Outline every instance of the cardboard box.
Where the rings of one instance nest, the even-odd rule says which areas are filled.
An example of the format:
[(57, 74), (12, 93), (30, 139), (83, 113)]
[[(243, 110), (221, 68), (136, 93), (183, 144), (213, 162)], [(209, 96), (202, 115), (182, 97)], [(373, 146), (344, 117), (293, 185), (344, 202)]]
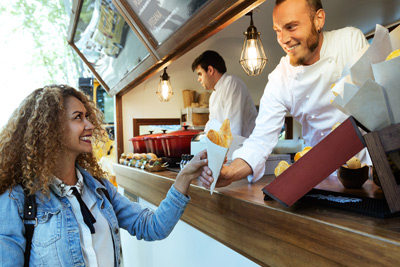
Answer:
[(181, 110), (181, 113), (182, 123), (186, 123), (186, 125), (193, 126), (203, 126), (208, 122), (209, 118), (209, 109), (207, 108), (194, 108), (188, 107), (186, 108)]

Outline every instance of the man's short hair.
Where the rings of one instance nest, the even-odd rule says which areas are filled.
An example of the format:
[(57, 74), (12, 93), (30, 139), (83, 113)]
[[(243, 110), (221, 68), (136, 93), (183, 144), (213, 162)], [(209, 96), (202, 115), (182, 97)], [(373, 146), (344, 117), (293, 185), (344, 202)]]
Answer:
[[(310, 16), (313, 17), (315, 13), (316, 12), (320, 9), (323, 9), (322, 5), (321, 0), (305, 0), (307, 3), (310, 10)], [(287, 0), (276, 0), (275, 5), (276, 7)]]
[(219, 72), (222, 74), (226, 72), (227, 71), (224, 59), (215, 51), (208, 50), (204, 52), (193, 61), (192, 66), (192, 70), (194, 71), (199, 65), (206, 71), (208, 70), (208, 66), (212, 66), (214, 68)]

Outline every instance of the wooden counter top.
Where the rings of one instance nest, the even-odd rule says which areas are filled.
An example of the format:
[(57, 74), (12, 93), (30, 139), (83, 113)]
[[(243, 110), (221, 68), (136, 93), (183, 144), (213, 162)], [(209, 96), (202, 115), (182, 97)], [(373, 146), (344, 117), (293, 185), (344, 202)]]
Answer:
[[(289, 208), (284, 207), (275, 201), (264, 201), (264, 196), (261, 190), (273, 177), (266, 176), (252, 185), (245, 180), (238, 181), (225, 188), (218, 188), (212, 195), (196, 181), (192, 183), (189, 193), (191, 200), (183, 215), (182, 220), (255, 262), (263, 266), (397, 266), (399, 262), (400, 246), (400, 218), (379, 219), (318, 205), (299, 202)], [(117, 182), (126, 190), (158, 206), (165, 197), (168, 190), (173, 183), (177, 173), (169, 171), (154, 173), (130, 167), (114, 164), (114, 170), (117, 175)], [(381, 197), (383, 193), (378, 189), (374, 188), (374, 195)]]

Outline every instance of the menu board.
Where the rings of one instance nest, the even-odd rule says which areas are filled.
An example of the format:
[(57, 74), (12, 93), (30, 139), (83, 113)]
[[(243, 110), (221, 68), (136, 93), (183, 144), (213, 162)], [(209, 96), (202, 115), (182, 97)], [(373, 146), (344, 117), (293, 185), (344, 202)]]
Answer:
[(149, 32), (154, 40), (160, 45), (189, 19), (205, 4), (210, 0), (128, 0), (127, 2), (148, 32)]

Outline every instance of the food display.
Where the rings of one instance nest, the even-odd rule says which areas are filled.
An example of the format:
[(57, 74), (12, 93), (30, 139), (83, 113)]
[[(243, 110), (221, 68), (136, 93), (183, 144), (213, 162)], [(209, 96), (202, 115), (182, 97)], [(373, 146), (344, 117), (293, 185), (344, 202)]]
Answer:
[(121, 153), (120, 161), (119, 159), (120, 164), (124, 165), (128, 165), (132, 159), (134, 154), (133, 153), (129, 153), (127, 154), (123, 153), (122, 155)]
[(145, 165), (145, 169), (153, 172), (166, 170), (167, 166), (168, 168), (168, 163), (164, 163), (162, 159), (163, 158), (151, 158)]
[(125, 163), (126, 157), (127, 157), (125, 153), (122, 153), (119, 160), (119, 164), (126, 165)]
[(157, 157), (157, 155), (153, 153), (133, 153), (131, 152), (127, 154), (123, 153), (122, 153), (120, 158), (119, 161), (120, 164), (125, 165), (130, 167), (134, 167), (144, 169), (151, 171), (161, 171), (166, 169), (168, 165), (168, 163), (163, 162), (162, 158)]

